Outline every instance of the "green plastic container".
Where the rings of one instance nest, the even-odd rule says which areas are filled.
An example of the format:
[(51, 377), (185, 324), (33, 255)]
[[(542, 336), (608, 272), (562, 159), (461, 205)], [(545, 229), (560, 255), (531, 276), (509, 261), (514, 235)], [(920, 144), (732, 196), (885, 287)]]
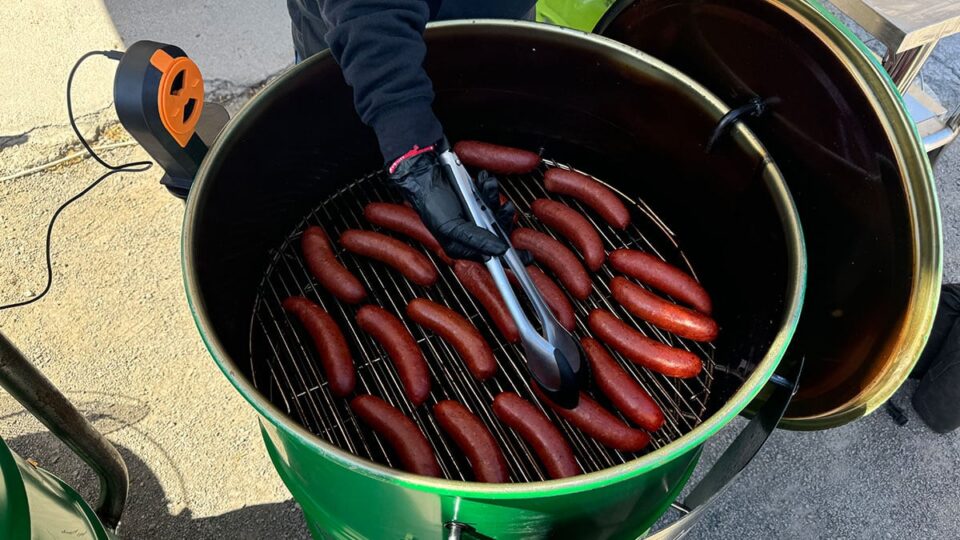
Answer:
[(536, 21), (563, 26), (587, 32), (592, 31), (606, 11), (614, 4), (614, 0), (539, 0), (536, 5)]
[(91, 508), (74, 489), (46, 470), (27, 462), (10, 450), (4, 441), (0, 438), (0, 538), (7, 540), (49, 540), (69, 538), (111, 540), (115, 537), (103, 526)]

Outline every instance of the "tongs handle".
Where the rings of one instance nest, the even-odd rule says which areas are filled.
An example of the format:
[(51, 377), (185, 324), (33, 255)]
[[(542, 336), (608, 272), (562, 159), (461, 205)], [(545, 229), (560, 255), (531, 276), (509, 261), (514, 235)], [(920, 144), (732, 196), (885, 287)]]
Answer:
[[(501, 238), (509, 247), (501, 257), (490, 257), (484, 262), (518, 328), (526, 354), (528, 367), (534, 380), (553, 401), (562, 406), (572, 408), (578, 403), (581, 373), (584, 372), (582, 359), (583, 353), (573, 336), (559, 324), (526, 271), (524, 264), (490, 209), (478, 194), (473, 180), (455, 153), (447, 148), (440, 153), (440, 161), (449, 170), (469, 215), (478, 226), (487, 230)], [(525, 314), (517, 297), (507, 278), (501, 259), (505, 262), (515, 276), (522, 290), (531, 303), (543, 329), (543, 335), (539, 334)]]

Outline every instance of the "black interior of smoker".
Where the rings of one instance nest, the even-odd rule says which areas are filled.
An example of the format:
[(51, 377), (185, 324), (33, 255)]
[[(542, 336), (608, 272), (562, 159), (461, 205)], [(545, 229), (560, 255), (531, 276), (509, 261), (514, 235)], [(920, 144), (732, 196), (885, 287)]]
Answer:
[[(674, 229), (685, 252), (713, 297), (722, 332), (717, 344), (717, 364), (748, 370), (765, 353), (782, 321), (784, 295), (789, 288), (783, 228), (761, 177), (762, 162), (727, 138), (709, 155), (702, 150), (715, 121), (685, 96), (668, 88), (660, 75), (643, 75), (617, 55), (598, 54), (591, 42), (558, 38), (554, 33), (476, 26), (465, 29), (433, 28), (428, 33), (429, 52), (426, 66), (437, 88), (436, 109), (451, 139), (475, 138), (544, 151), (544, 155), (589, 171), (631, 195), (641, 197)], [(198, 197), (194, 248), (199, 290), (217, 335), (241, 371), (248, 369), (249, 326), (254, 296), (271, 254), (304, 214), (340, 186), (382, 165), (372, 134), (361, 125), (352, 108), (351, 95), (331, 58), (324, 56), (310, 59), (295, 76), (272, 85), (227, 135), (219, 155), (211, 157), (209, 174), (194, 196)], [(732, 378), (722, 392), (713, 392), (714, 403), (721, 403), (737, 385)]]
[(798, 208), (808, 250), (808, 286), (800, 323), (789, 354), (806, 358), (800, 389), (787, 415), (800, 416), (826, 411), (838, 406), (859, 392), (886, 354), (882, 352), (897, 335), (909, 302), (913, 260), (907, 202), (893, 151), (863, 90), (821, 40), (773, 3), (765, 0), (626, 0), (617, 3), (598, 26), (597, 32), (648, 52), (689, 74), (734, 107), (755, 96), (780, 99), (767, 117), (746, 120), (772, 154), (787, 181)]

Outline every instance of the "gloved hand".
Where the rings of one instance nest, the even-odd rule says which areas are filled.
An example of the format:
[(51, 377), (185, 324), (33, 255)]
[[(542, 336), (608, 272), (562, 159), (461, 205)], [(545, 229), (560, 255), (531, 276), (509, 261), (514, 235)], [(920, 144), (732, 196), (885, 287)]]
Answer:
[[(502, 255), (509, 245), (495, 235), (473, 223), (464, 209), (452, 178), (448, 178), (437, 153), (432, 146), (421, 149), (417, 147), (397, 159), (389, 168), (389, 180), (399, 188), (450, 257), (482, 261), (485, 257)], [(478, 192), (488, 207), (492, 209), (501, 227), (508, 233), (512, 227), (515, 209), (512, 203), (500, 204), (497, 178), (483, 170), (477, 177)]]

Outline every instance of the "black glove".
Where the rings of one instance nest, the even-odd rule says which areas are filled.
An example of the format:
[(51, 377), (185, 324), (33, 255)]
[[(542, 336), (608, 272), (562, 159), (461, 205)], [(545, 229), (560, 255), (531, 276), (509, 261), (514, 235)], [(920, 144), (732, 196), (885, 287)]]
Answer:
[[(436, 152), (432, 150), (420, 151), (416, 149), (395, 162), (390, 168), (390, 181), (400, 189), (450, 257), (482, 261), (485, 257), (502, 255), (509, 245), (495, 235), (473, 223), (463, 208), (458, 192), (452, 184), (453, 180), (448, 178)], [(508, 233), (512, 226), (515, 209), (512, 203), (500, 204), (497, 179), (484, 171), (478, 175), (478, 192), (485, 203), (493, 212), (501, 227)]]

